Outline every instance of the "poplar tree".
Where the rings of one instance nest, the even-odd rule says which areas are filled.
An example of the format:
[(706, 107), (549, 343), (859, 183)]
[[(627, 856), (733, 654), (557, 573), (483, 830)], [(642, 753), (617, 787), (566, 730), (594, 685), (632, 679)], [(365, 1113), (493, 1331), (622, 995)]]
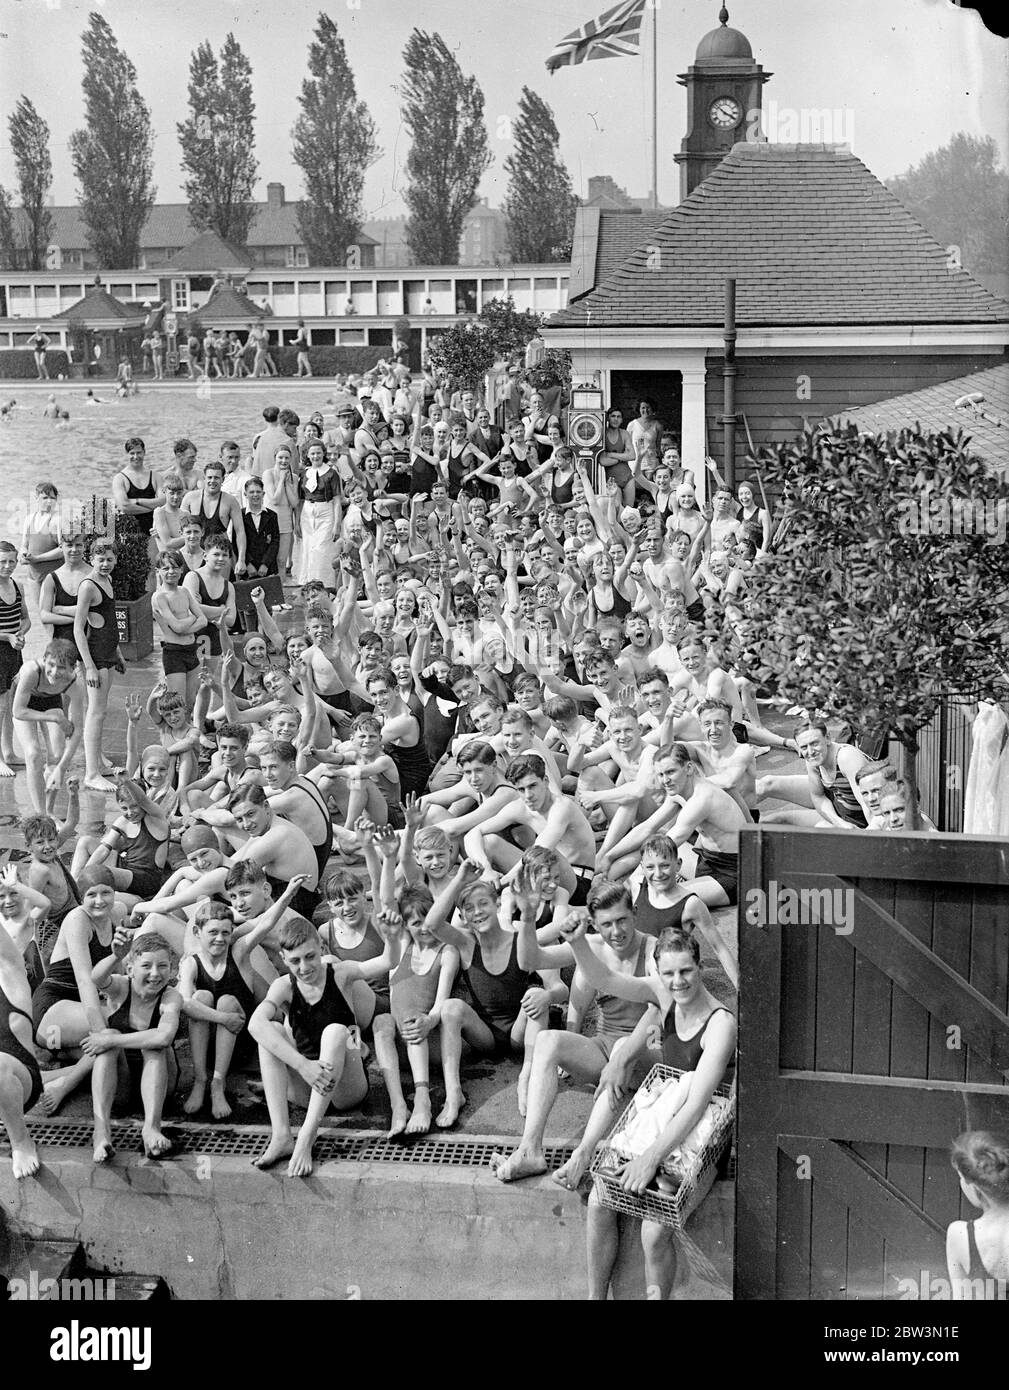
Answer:
[(576, 203), (569, 172), (559, 155), (559, 135), (550, 106), (539, 95), (524, 86), (514, 129), (514, 153), (506, 159), (504, 167), (510, 179), (504, 210), (508, 223), (509, 250), (514, 262), (535, 263), (569, 260)]
[(293, 131), (293, 158), (303, 172), (305, 193), (299, 209), (299, 228), (311, 265), (345, 265), (349, 249), (360, 235), (364, 218), (363, 193), (366, 170), (382, 155), (376, 143), (376, 128), (365, 103), (357, 98), (354, 76), (347, 59), (344, 42), (330, 16), (320, 13), (308, 58), (309, 77), (303, 81), (300, 98), (301, 112)]
[(20, 260), (22, 268), (29, 270), (45, 270), (47, 247), (51, 237), (52, 217), (46, 201), (52, 182), (52, 168), (49, 147), (50, 128), (29, 99), (22, 95), (8, 121), (11, 147), (16, 163), (22, 210)]
[(254, 154), (254, 129), (255, 107), (252, 92), (252, 70), (248, 59), (232, 33), (228, 33), (218, 60), (209, 42), (202, 43), (191, 55), (188, 94), (190, 111), (187, 120), (177, 126), (182, 153), (181, 165), (186, 175), (184, 186), (194, 228), (215, 231), (221, 237), (242, 245), (246, 242), (255, 208), (251, 200), (258, 167)]
[(135, 67), (118, 45), (110, 26), (100, 13), (92, 12), (82, 42), (85, 127), (70, 135), (71, 158), (80, 187), (79, 202), (90, 245), (100, 265), (112, 268), (132, 268), (138, 260), (141, 233), (157, 193), (152, 181), (153, 143), (149, 109), (137, 89)]
[(404, 51), (405, 73), (401, 89), (403, 120), (413, 140), (406, 166), (409, 183), (403, 195), (410, 211), (404, 236), (417, 264), (457, 265), (463, 221), (476, 202), (479, 181), (491, 162), (484, 119), (484, 96), (474, 77), (466, 77), (441, 36), (414, 29)]

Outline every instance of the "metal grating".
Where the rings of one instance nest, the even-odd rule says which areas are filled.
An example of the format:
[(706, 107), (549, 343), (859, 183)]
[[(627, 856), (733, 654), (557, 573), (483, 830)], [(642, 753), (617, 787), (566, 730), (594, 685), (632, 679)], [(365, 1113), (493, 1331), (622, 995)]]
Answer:
[[(315, 1161), (343, 1161), (417, 1164), (444, 1167), (489, 1167), (495, 1152), (509, 1153), (519, 1141), (514, 1137), (472, 1139), (462, 1135), (435, 1134), (408, 1142), (396, 1142), (381, 1134), (322, 1130), (315, 1144)], [(265, 1127), (232, 1127), (164, 1124), (163, 1130), (174, 1142), (174, 1155), (231, 1156), (253, 1157), (262, 1151), (270, 1131)], [(28, 1123), (31, 1136), (41, 1146), (69, 1149), (92, 1149), (93, 1129), (91, 1123), (52, 1120)], [(121, 1153), (143, 1153), (140, 1124), (112, 1123), (113, 1145)], [(568, 1159), (571, 1148), (552, 1145), (544, 1151), (550, 1172)], [(0, 1149), (8, 1148), (5, 1138), (0, 1141)]]

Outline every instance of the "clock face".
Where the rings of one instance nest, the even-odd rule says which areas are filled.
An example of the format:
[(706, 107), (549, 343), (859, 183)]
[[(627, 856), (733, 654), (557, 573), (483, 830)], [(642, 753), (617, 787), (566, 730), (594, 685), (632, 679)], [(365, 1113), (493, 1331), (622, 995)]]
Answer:
[(708, 117), (712, 125), (721, 129), (729, 129), (738, 125), (742, 117), (742, 109), (738, 101), (731, 97), (721, 97), (713, 101), (709, 109)]

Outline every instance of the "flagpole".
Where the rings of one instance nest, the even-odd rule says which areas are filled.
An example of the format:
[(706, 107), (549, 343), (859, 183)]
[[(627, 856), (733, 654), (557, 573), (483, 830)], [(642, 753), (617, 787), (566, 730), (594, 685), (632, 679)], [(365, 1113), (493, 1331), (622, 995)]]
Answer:
[(652, 203), (653, 210), (658, 209), (657, 176), (657, 29), (658, 0), (649, 0), (652, 16), (652, 40), (651, 51), (652, 85)]

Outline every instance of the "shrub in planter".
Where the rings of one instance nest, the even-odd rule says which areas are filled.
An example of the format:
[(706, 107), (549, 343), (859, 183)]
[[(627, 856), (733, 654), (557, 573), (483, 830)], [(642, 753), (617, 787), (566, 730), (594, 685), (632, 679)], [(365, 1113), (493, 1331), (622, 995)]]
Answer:
[[(17, 380), (35, 380), (37, 376), (33, 352), (29, 349), (0, 349), (0, 379)], [(46, 353), (46, 364), (51, 378), (56, 380), (61, 374), (68, 378), (71, 372), (71, 365), (66, 352), (62, 349), (49, 349)]]
[[(137, 525), (133, 518), (116, 514), (114, 536), (118, 554), (112, 578), (119, 634), (119, 643), (125, 659), (129, 661), (140, 660), (153, 650), (153, 616), (147, 587), (150, 569), (148, 536)], [(110, 515), (110, 505), (105, 498), (93, 497), (85, 513), (85, 531), (88, 548), (95, 537), (108, 535), (106, 520)]]

